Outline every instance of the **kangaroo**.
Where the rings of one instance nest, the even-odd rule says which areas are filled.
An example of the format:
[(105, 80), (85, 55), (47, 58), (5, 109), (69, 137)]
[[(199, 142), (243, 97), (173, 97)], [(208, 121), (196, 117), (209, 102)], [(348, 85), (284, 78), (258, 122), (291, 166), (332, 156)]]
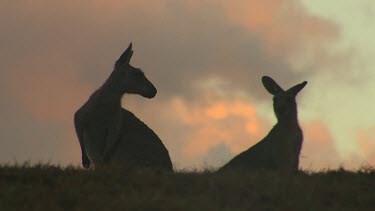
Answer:
[[(131, 58), (133, 54), (132, 42), (116, 62), (113, 70), (109, 77), (101, 87), (92, 94), (88, 100), (74, 115), (74, 123), (81, 149), (82, 157), (82, 164), (85, 169), (91, 166), (97, 166), (103, 164), (115, 163), (124, 165), (135, 164), (132, 166), (162, 168), (172, 170), (172, 164), (167, 150), (157, 135), (141, 121), (130, 112), (122, 108), (121, 103), (122, 96), (126, 93), (133, 94), (137, 94), (150, 99), (156, 96), (157, 90), (151, 82), (146, 77), (142, 70), (134, 67), (129, 64)], [(142, 157), (139, 162), (135, 160), (128, 160), (137, 158)], [(120, 145), (121, 149), (117, 149)]]
[(225, 165), (218, 170), (221, 171), (229, 169), (248, 170), (276, 170), (288, 172), (298, 171), (299, 163), (299, 157), (303, 140), (303, 133), (298, 123), (297, 112), (296, 95), (304, 88), (307, 83), (306, 81), (296, 85), (285, 91), (271, 78), (267, 76), (262, 76), (262, 82), (266, 90), (273, 95), (273, 107), (277, 120), (276, 124), (265, 138), (247, 150), (241, 153), (235, 157)]

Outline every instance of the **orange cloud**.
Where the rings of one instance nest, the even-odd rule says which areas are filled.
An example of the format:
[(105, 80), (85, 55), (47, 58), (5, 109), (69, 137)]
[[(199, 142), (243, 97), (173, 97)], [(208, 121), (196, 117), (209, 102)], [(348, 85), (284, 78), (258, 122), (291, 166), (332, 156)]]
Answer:
[(228, 16), (234, 21), (241, 24), (245, 25), (249, 30), (256, 32), (262, 32), (265, 28), (270, 28), (276, 20), (279, 14), (280, 14), (281, 8), (285, 2), (277, 0), (277, 1), (273, 0), (271, 1), (267, 0), (259, 2), (251, 1), (236, 0), (234, 1), (223, 1), (223, 4)]
[[(62, 129), (63, 133), (44, 132), (41, 128), (37, 135), (33, 130), (25, 135), (29, 139), (23, 147), (41, 141), (46, 142), (56, 136), (72, 144), (56, 144), (42, 150), (53, 152), (57, 147), (69, 162), (74, 158), (79, 161), (79, 149), (73, 129), (73, 114), (85, 101), (93, 91), (92, 87), (97, 88), (104, 80), (118, 55), (131, 40), (135, 41), (134, 65), (138, 62), (158, 88), (158, 97), (150, 101), (142, 101), (138, 95), (129, 105), (125, 98), (125, 106), (129, 107), (161, 137), (172, 156), (172, 160), (187, 165), (193, 164), (201, 165), (204, 156), (217, 146), (222, 146), (219, 151), (226, 148), (236, 154), (261, 140), (272, 127), (258, 115), (254, 104), (246, 100), (214, 97), (208, 100), (200, 94), (201, 90), (192, 88), (199, 79), (205, 81), (211, 76), (216, 77), (228, 84), (239, 85), (223, 87), (230, 95), (236, 89), (253, 91), (249, 94), (258, 98), (262, 95), (263, 88), (259, 86), (260, 78), (265, 72), (274, 75), (279, 73), (285, 79), (297, 77), (285, 63), (284, 58), (275, 58), (273, 54), (290, 55), (289, 51), (303, 45), (322, 46), (312, 42), (316, 39), (328, 39), (335, 34), (335, 29), (323, 20), (308, 16), (295, 0), (235, 1), (174, 1), (104, 1), (94, 0), (89, 3), (43, 2), (30, 2), (22, 3), (15, 1), (0, 7), (0, 24), (4, 29), (2, 35), (3, 41), (1, 70), (11, 70), (5, 74), (5, 92), (9, 92), (10, 101), (45, 125), (49, 125), (53, 122), (58, 124), (54, 129)], [(19, 122), (16, 127), (29, 128), (28, 123)], [(237, 30), (239, 25), (248, 30)], [(14, 146), (15, 154), (21, 152), (15, 150), (20, 146)], [(264, 45), (268, 47), (269, 52), (265, 53)], [(14, 115), (15, 121), (23, 119)], [(29, 153), (40, 154), (35, 149)]]
[(79, 81), (79, 74), (80, 69), (67, 57), (62, 54), (51, 52), (47, 54), (31, 57), (16, 64), (10, 71), (6, 86), (11, 93), (11, 97), (17, 102), (19, 106), (23, 108), (37, 119), (43, 121), (66, 122), (72, 123), (73, 114), (88, 97), (89, 89), (85, 84)]
[[(338, 36), (338, 29), (332, 24), (326, 20), (309, 15), (300, 2), (293, 0), (266, 0), (262, 1), (250, 0), (235, 0), (233, 1), (222, 1), (223, 7), (229, 19), (238, 24), (244, 27), (253, 33), (257, 35), (259, 39), (263, 41), (271, 53), (281, 55), (285, 54), (285, 50), (291, 51), (290, 53), (301, 48), (305, 50), (317, 50), (318, 48), (315, 44), (311, 45), (309, 43), (325, 42), (330, 41)], [(323, 45), (317, 45), (321, 47)]]
[(183, 138), (182, 152), (184, 157), (191, 159), (197, 159), (196, 163), (204, 164), (198, 161), (204, 157), (211, 149), (218, 145), (223, 144), (232, 152), (236, 154), (246, 149), (261, 139), (264, 135), (267, 128), (266, 124), (257, 114), (254, 105), (249, 102), (242, 100), (237, 100), (231, 101), (223, 99), (210, 101), (203, 103), (190, 103), (181, 98), (174, 98), (170, 104), (169, 112), (174, 113), (176, 118), (174, 123), (181, 124), (189, 128)]
[[(75, 132), (73, 122), (74, 113), (87, 99), (90, 93), (90, 89), (88, 85), (81, 81), (81, 69), (76, 61), (72, 58), (60, 52), (49, 51), (47, 52), (33, 55), (25, 59), (21, 59), (15, 64), (9, 68), (9, 72), (4, 85), (8, 91), (8, 100), (11, 106), (15, 107), (19, 112), (11, 115), (12, 120), (2, 120), (6, 122), (17, 122), (16, 127), (18, 134), (12, 133), (10, 129), (5, 136), (10, 138), (9, 142), (4, 146), (11, 150), (8, 154), (6, 159), (11, 162), (15, 159), (20, 162), (28, 160), (32, 162), (50, 162), (58, 164), (79, 164), (80, 154), (78, 142)], [(24, 153), (22, 149), (28, 149)], [(27, 121), (23, 120), (27, 117)]]
[(366, 163), (375, 166), (375, 140), (374, 135), (375, 127), (373, 127), (366, 130), (361, 130), (357, 131), (357, 142), (359, 151), (357, 155), (357, 156), (361, 158), (362, 161), (360, 165)]
[[(229, 154), (235, 155), (247, 149), (265, 137), (272, 127), (275, 122), (270, 123), (261, 118), (257, 113), (254, 105), (250, 102), (245, 100), (239, 99), (232, 100), (219, 98), (212, 98), (206, 99), (202, 97), (202, 103), (190, 102), (182, 98), (176, 97), (167, 102), (165, 102), (155, 107), (150, 111), (143, 111), (146, 119), (150, 116), (146, 113), (159, 113), (159, 119), (152, 119), (155, 131), (157, 131), (169, 149), (179, 149), (175, 151), (170, 151), (173, 160), (181, 164), (180, 167), (200, 167), (212, 164), (216, 165), (223, 164), (223, 162), (213, 162), (211, 157), (207, 157), (210, 152), (218, 147), (222, 150), (227, 148)], [(347, 164), (344, 166), (351, 166), (351, 164), (343, 162), (336, 150), (335, 144), (328, 128), (323, 122), (317, 121), (302, 123), (304, 135), (304, 141), (300, 160), (300, 164), (303, 169), (317, 170), (329, 168), (336, 168), (342, 164)], [(164, 119), (160, 122), (160, 117), (168, 113), (171, 117)], [(213, 156), (217, 159), (227, 161), (230, 157), (221, 158), (220, 156)], [(179, 136), (170, 135), (179, 131)], [(206, 159), (213, 163), (205, 163)], [(174, 126), (181, 129), (173, 130)]]
[(304, 140), (300, 158), (300, 163), (303, 169), (317, 170), (329, 168), (337, 168), (340, 164), (340, 158), (338, 154), (332, 137), (327, 127), (322, 122), (318, 121), (315, 121), (302, 124), (304, 135)]
[(375, 127), (369, 127), (371, 128), (363, 129), (358, 129), (354, 132), (356, 132), (356, 139), (355, 139), (357, 146), (357, 150), (351, 154), (346, 157), (344, 161), (345, 161), (344, 166), (345, 167), (349, 169), (354, 169), (354, 170), (358, 169), (362, 167), (370, 166), (374, 167), (375, 165), (375, 142), (374, 135)]

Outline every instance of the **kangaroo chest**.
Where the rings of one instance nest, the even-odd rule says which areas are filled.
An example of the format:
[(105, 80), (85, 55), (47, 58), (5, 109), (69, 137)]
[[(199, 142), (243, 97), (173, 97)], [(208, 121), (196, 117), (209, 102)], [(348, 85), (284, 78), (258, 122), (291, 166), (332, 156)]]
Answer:
[(300, 128), (298, 127), (291, 127), (287, 125), (281, 125), (276, 128), (274, 128), (272, 132), (270, 134), (269, 141), (271, 141), (270, 145), (272, 146), (272, 152), (274, 159), (278, 160), (282, 159), (283, 160), (287, 159), (288, 160), (294, 159), (299, 156), (300, 151), (302, 143), (302, 132)]
[(98, 130), (105, 130), (110, 128), (117, 124), (117, 123), (121, 117), (121, 108), (119, 109), (108, 107), (97, 107), (99, 108), (90, 109), (90, 111), (88, 115), (87, 114), (87, 119), (88, 127), (97, 129)]
[(112, 106), (98, 105), (92, 105), (88, 104), (86, 108), (85, 117), (85, 122), (86, 122), (83, 134), (84, 136), (84, 143), (87, 154), (90, 160), (94, 161), (102, 157), (105, 149), (110, 145), (114, 143), (118, 138), (120, 132), (121, 126), (121, 107), (118, 109)]

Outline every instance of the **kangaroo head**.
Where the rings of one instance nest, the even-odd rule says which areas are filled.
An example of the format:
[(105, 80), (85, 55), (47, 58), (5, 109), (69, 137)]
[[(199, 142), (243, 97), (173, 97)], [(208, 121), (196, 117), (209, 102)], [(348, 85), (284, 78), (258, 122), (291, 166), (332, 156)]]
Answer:
[(126, 93), (134, 94), (138, 94), (142, 96), (150, 99), (156, 96), (157, 90), (153, 84), (147, 79), (143, 71), (130, 65), (130, 60), (133, 54), (132, 43), (130, 43), (129, 47), (126, 49), (116, 62), (114, 69), (110, 77), (111, 85), (112, 88), (119, 92)]
[(304, 88), (307, 83), (306, 81), (305, 81), (290, 88), (286, 91), (285, 91), (271, 78), (267, 76), (263, 76), (262, 78), (262, 82), (267, 91), (274, 96), (273, 99), (273, 103), (274, 111), (278, 120), (281, 120), (288, 119), (288, 117), (293, 117), (297, 115), (297, 106), (296, 101), (295, 99), (298, 93)]

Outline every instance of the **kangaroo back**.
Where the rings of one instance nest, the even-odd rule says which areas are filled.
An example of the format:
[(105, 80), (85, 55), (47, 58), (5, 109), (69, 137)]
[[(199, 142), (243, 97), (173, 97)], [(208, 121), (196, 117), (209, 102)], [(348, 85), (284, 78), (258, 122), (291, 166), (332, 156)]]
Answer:
[(117, 144), (113, 149), (111, 153), (111, 157), (109, 158), (109, 162), (115, 164), (121, 163), (122, 166), (126, 166), (127, 168), (138, 167), (144, 167), (167, 170), (172, 172), (172, 163), (168, 151), (158, 136), (143, 122), (139, 119), (132, 113), (124, 108), (122, 111), (122, 115), (124, 122), (122, 129), (122, 133), (120, 139)]

